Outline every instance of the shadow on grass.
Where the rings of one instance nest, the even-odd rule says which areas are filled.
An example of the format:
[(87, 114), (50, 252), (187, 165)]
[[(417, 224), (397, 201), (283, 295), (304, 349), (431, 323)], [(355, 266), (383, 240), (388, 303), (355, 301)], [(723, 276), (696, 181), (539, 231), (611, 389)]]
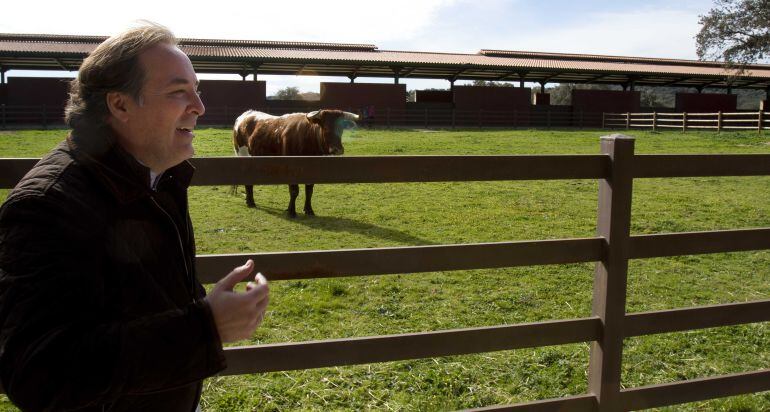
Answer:
[(436, 243), (396, 230), (384, 228), (379, 226), (347, 218), (328, 216), (308, 216), (298, 211), (297, 218), (290, 218), (285, 210), (257, 205), (255, 209), (266, 213), (273, 216), (281, 218), (291, 223), (304, 225), (310, 228), (321, 230), (339, 232), (345, 232), (394, 242), (407, 245), (434, 245)]

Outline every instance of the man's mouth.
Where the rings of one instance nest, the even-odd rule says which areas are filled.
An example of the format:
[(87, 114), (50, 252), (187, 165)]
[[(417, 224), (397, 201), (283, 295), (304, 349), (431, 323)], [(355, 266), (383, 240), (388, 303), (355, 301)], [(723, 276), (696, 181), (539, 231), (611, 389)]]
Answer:
[(193, 133), (194, 127), (179, 127), (175, 129), (179, 132), (181, 132), (187, 134), (193, 135)]

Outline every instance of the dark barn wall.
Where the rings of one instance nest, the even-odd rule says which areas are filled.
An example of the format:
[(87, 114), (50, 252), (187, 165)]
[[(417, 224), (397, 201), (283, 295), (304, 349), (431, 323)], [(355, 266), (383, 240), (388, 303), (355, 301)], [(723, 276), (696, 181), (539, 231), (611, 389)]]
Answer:
[(213, 107), (216, 106), (224, 106), (244, 108), (251, 108), (264, 107), (266, 100), (266, 81), (260, 81), (213, 80), (200, 80), (199, 88), (204, 105)]
[(676, 94), (675, 109), (678, 112), (716, 112), (720, 111), (727, 112), (737, 112), (737, 95), (733, 94), (699, 93), (683, 93), (681, 92)]
[(247, 109), (266, 110), (266, 81), (208, 80), (201, 80), (198, 88), (201, 93), (201, 98), (206, 108), (205, 114), (197, 121), (202, 124), (215, 125), (228, 125), (233, 124), (236, 118)]
[(320, 87), (320, 99), (321, 107), (327, 109), (336, 109), (358, 111), (372, 106), (379, 117), (386, 108), (396, 110), (404, 110), (406, 106), (406, 84), (351, 83), (341, 83), (321, 82)]
[(548, 93), (536, 93), (534, 96), (534, 105), (539, 106), (546, 106), (550, 105), (550, 94)]
[(415, 90), (415, 99), (416, 103), (452, 103), (452, 91), (446, 90)]
[(455, 108), (459, 110), (529, 110), (531, 105), (531, 88), (479, 86), (454, 86), (454, 100)]
[(641, 95), (639, 91), (592, 90), (572, 89), (572, 101), (573, 111), (580, 112), (592, 112), (599, 113), (604, 112), (608, 113), (631, 112), (638, 112), (640, 109), (640, 97)]
[(7, 89), (6, 84), (0, 84), (0, 104), (7, 104)]
[(7, 100), (7, 105), (22, 105), (51, 106), (52, 109), (59, 110), (63, 110), (68, 98), (68, 88), (71, 78), (45, 78), (23, 77), (10, 77), (6, 86)]

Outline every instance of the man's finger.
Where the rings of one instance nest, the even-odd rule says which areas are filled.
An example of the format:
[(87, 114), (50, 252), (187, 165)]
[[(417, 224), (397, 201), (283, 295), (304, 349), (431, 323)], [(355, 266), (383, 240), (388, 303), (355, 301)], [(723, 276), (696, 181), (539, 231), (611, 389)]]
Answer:
[(247, 292), (252, 290), (252, 289), (258, 285), (263, 284), (267, 284), (267, 280), (261, 272), (259, 272), (255, 275), (254, 282), (248, 282), (246, 286), (246, 290)]
[(257, 284), (245, 293), (248, 298), (256, 303), (263, 299), (269, 295), (269, 286), (266, 284)]
[(254, 262), (250, 259), (243, 265), (235, 268), (227, 275), (218, 282), (217, 283), (216, 288), (225, 290), (232, 291), (235, 285), (246, 278), (252, 271), (254, 267)]

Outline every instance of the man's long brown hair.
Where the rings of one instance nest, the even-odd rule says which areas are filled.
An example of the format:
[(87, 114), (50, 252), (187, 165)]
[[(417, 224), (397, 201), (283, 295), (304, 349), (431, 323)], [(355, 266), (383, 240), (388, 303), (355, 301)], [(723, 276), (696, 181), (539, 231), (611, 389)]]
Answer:
[(156, 23), (142, 21), (141, 25), (109, 38), (102, 43), (85, 59), (80, 67), (78, 75), (70, 84), (69, 98), (65, 111), (65, 121), (74, 130), (85, 128), (100, 128), (106, 125), (109, 112), (106, 102), (106, 93), (111, 92), (122, 92), (131, 95), (139, 103), (145, 75), (138, 57), (145, 50), (161, 43), (176, 44), (176, 39), (169, 29)]

